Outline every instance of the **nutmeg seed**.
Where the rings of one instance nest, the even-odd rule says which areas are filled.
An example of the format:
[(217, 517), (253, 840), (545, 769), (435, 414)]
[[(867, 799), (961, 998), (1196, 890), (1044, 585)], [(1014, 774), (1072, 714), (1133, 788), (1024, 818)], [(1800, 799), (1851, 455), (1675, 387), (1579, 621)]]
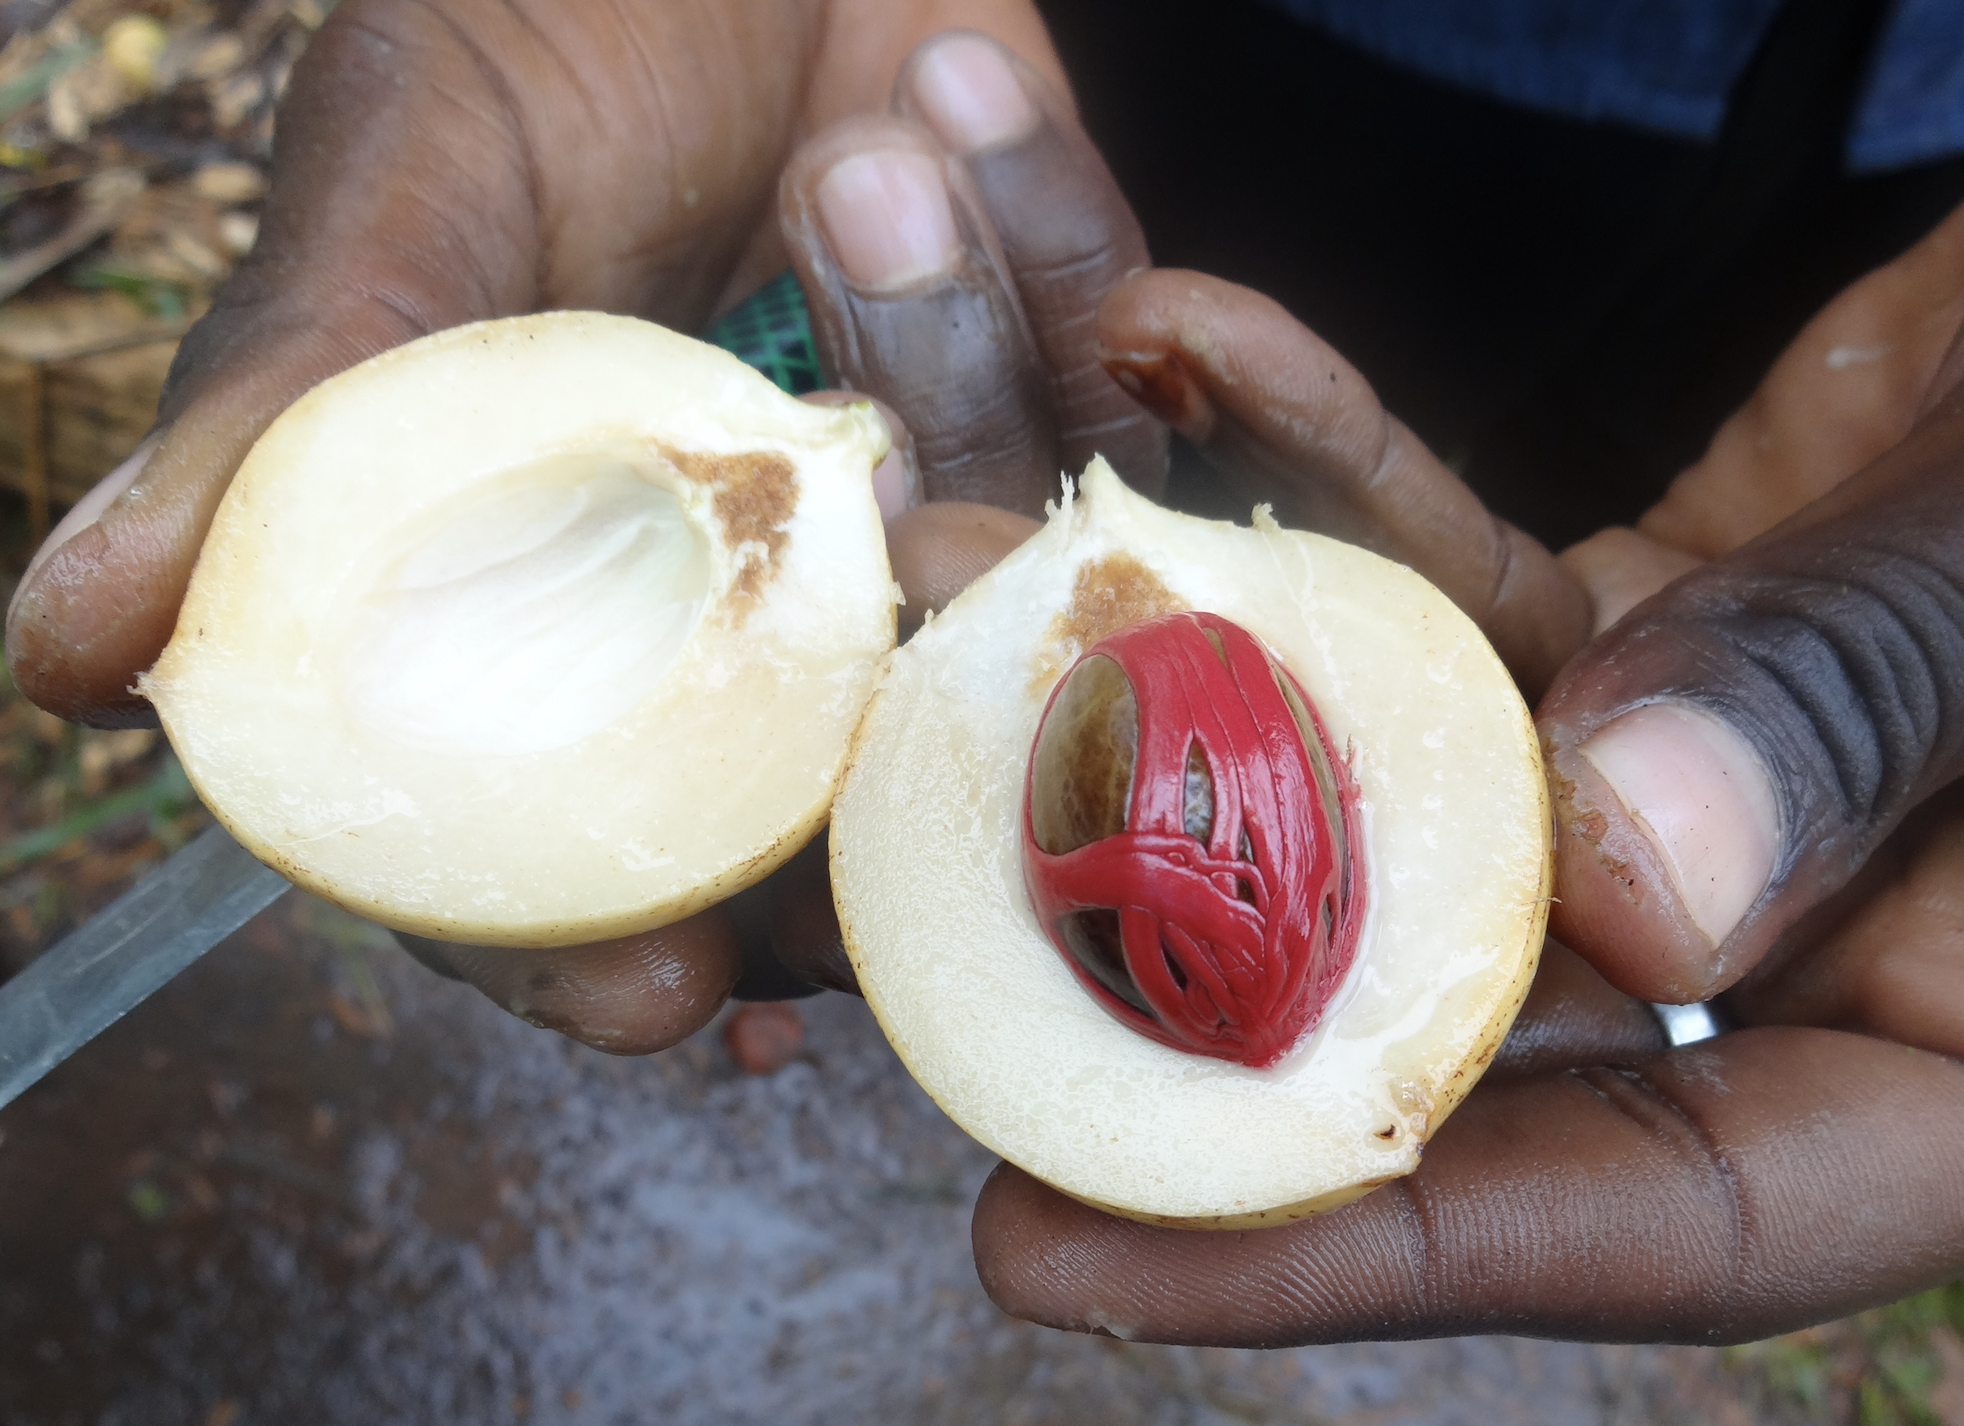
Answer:
[(1136, 623), (1102, 639), (1067, 673), (1052, 696), (1034, 742), (1025, 799), (1023, 874), (1038, 921), (1096, 1000), (1137, 1033), (1174, 1048), (1258, 1067), (1273, 1064), (1313, 1027), (1354, 954), (1366, 880), (1349, 853), (1356, 798), (1296, 680), (1244, 629), (1215, 615), (1184, 612)]

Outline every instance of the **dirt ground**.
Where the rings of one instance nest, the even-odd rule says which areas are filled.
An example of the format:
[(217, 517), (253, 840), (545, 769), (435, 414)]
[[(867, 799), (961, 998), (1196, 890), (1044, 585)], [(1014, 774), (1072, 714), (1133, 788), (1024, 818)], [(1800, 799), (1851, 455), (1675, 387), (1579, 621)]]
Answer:
[(0, 1117), (0, 1420), (27, 1426), (248, 1423), (812, 1423), (1386, 1423), (1468, 1426), (1804, 1419), (1755, 1400), (1761, 1384), (1716, 1350), (1568, 1345), (1493, 1339), (1261, 1352), (1157, 1348), (1044, 1331), (1007, 1320), (981, 1294), (968, 1252), (967, 1209), (992, 1162), (911, 1084), (859, 1002), (835, 995), (804, 1003), (806, 1050), (774, 1077), (740, 1074), (713, 1028), (651, 1060), (615, 1060), (530, 1028), (414, 965), (375, 929), (294, 892)]

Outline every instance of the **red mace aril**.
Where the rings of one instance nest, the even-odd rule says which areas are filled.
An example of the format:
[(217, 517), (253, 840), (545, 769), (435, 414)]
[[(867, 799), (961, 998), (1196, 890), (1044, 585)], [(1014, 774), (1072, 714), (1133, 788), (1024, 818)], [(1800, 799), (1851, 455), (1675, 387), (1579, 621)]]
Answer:
[(1354, 957), (1364, 890), (1349, 855), (1357, 798), (1318, 718), (1296, 682), (1245, 629), (1214, 614), (1181, 612), (1132, 625), (1096, 643), (1059, 683), (1038, 727), (1025, 787), (1023, 873), (1038, 920), (1087, 990), (1115, 1017), (1159, 1044), (1260, 1068), (1274, 1064), (1311, 1030)]

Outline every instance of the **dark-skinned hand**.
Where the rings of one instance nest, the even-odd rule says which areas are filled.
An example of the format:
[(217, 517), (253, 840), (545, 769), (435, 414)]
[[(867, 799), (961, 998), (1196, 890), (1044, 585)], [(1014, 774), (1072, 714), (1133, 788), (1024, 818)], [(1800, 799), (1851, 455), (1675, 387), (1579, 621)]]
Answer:
[[(1146, 261), (1138, 228), (1109, 179), (1068, 232), (1031, 224), (997, 234), (981, 209), (982, 191), (1025, 195), (1010, 210), (1036, 214), (1097, 163), (1059, 89), (1055, 57), (1027, 0), (723, 0), (632, 6), (488, 0), (345, 0), (313, 42), (282, 105), (272, 189), (257, 246), (183, 345), (152, 442), (66, 518), (35, 560), (8, 615), (8, 658), (19, 686), (45, 709), (102, 726), (151, 721), (130, 685), (166, 642), (200, 542), (233, 471), (255, 438), (290, 401), (327, 375), (417, 336), (463, 322), (554, 307), (624, 311), (694, 331), (795, 259), (837, 302), (820, 310), (830, 350), (883, 352), (952, 312), (972, 316), (967, 339), (936, 339), (895, 378), (838, 361), (842, 381), (883, 393), (900, 454), (876, 476), (907, 616), (917, 620), (1019, 541), (1059, 470), (1105, 448), (1150, 487), (1163, 476), (1165, 431), (1124, 397), (1095, 361), (1088, 315), (1122, 274)], [(542, 953), (404, 941), (426, 965), (467, 980), (514, 1013), (611, 1052), (646, 1053), (679, 1041), (712, 1017), (741, 978), (746, 994), (796, 993), (800, 983), (852, 987), (830, 906), (822, 839), (767, 882), (722, 907), (653, 933)], [(997, 37), (1045, 108), (1028, 110), (1022, 166), (964, 168), (978, 111), (962, 55), (987, 42), (973, 36), (909, 57), (923, 39), (956, 25)], [(809, 144), (785, 176), (798, 141), (856, 114), (861, 141)], [(924, 496), (1001, 506), (938, 506), (902, 515)], [(923, 194), (940, 202), (923, 224), (905, 203)]]
[[(1484, 517), (1468, 492), (1380, 409), (1358, 377), (1304, 328), (1257, 294), (1192, 274), (1148, 272), (1117, 288), (1097, 317), (1111, 369), (1286, 521), (1328, 529), (1414, 562), (1480, 621), (1530, 691), (1560, 667), (1538, 708), (1558, 817), (1557, 898), (1551, 943), (1528, 1006), (1491, 1074), (1432, 1142), (1418, 1172), (1326, 1217), (1263, 1232), (1174, 1232), (1102, 1216), (1005, 1165), (984, 1189), (973, 1231), (982, 1281), (1007, 1311), (1044, 1323), (1158, 1341), (1250, 1346), (1488, 1332), (1620, 1340), (1738, 1341), (1788, 1330), (1949, 1280), (1964, 1259), (1964, 704), (1964, 348), (1952, 345), (1964, 308), (1964, 209), (1913, 251), (1845, 292), (1796, 339), (1755, 396), (1636, 530), (1607, 530), (1558, 558)], [(1743, 1029), (1697, 1045), (1669, 1049), (1639, 1000), (1686, 1001), (1715, 996)]]
[[(1837, 749), (1877, 727), (1948, 729), (1964, 692), (1953, 589), (1964, 558), (1956, 485), (1964, 478), (1964, 358), (1943, 361), (1964, 312), (1964, 214), (1895, 264), (1852, 287), (1800, 335), (1755, 397), (1637, 530), (1609, 530), (1558, 558), (1496, 518), (1378, 402), (1362, 378), (1312, 334), (1261, 296), (1193, 273), (1143, 272), (1121, 282), (1095, 312), (1094, 341), (1112, 377), (1197, 445), (1242, 497), (1273, 503), (1279, 519), (1365, 544), (1423, 570), (1480, 623), (1543, 713), (1560, 816), (1557, 929), (1581, 954), (1552, 941), (1530, 1002), (1491, 1077), (1439, 1135), (1419, 1173), (1338, 1213), (1285, 1229), (1227, 1235), (1160, 1230), (1098, 1214), (1005, 1166), (977, 1205), (974, 1246), (984, 1283), (1006, 1310), (1044, 1323), (1166, 1341), (1257, 1346), (1492, 1330), (1632, 1340), (1741, 1340), (1822, 1319), (1948, 1279), (1964, 1267), (1964, 1115), (1964, 983), (1956, 886), (1964, 869), (1964, 823), (1949, 820), (1956, 753), (1876, 736), (1876, 755), (1905, 788), (1891, 807), (1834, 804), (1840, 782), (1785, 749)], [(866, 350), (887, 326), (823, 319), (835, 367), (883, 395), (912, 345)], [(1672, 1051), (1642, 999), (1688, 1001), (1719, 994), (1744, 1031)], [(1809, 638), (1850, 653), (1840, 702), (1819, 708), (1821, 659), (1768, 685), (1765, 670)], [(822, 266), (800, 265), (823, 318), (851, 310)], [(1014, 194), (986, 194), (996, 231), (1015, 230)], [(829, 160), (854, 141), (850, 132), (813, 142)], [(1103, 191), (1091, 159), (1077, 192)], [(1894, 654), (1857, 662), (1869, 643)]]

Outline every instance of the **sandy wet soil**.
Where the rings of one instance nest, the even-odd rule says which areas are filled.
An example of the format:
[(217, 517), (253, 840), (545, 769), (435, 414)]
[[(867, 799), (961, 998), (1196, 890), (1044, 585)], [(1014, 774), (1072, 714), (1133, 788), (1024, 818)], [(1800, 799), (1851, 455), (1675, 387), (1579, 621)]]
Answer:
[(834, 995), (801, 1004), (809, 1028), (802, 1055), (774, 1077), (742, 1075), (713, 1029), (651, 1060), (614, 1060), (526, 1026), (412, 964), (382, 934), (295, 892), (0, 1117), (0, 1420), (21, 1425), (286, 1422), (391, 1423), (972, 1423), (1607, 1423), (1759, 1420), (1717, 1352), (1482, 1339), (1261, 1353), (1138, 1346), (1035, 1329), (1000, 1315), (978, 1288), (968, 1250), (968, 1208), (993, 1159), (954, 1128), (900, 1070), (861, 1003)]

